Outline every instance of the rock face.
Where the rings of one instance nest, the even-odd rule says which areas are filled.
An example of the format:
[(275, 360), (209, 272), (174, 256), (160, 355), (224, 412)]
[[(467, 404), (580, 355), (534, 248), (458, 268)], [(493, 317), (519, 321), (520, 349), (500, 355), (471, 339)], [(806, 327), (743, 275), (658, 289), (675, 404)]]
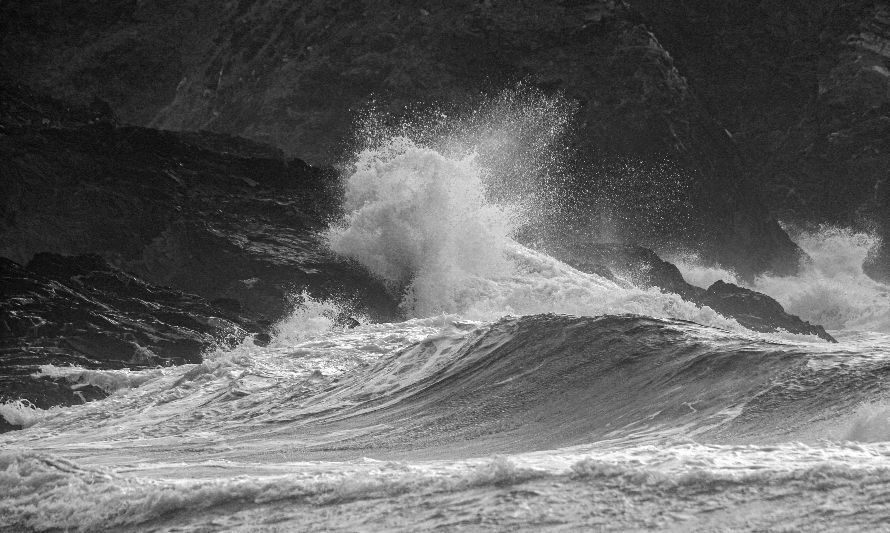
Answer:
[(610, 0), (587, 2), (357, 2), (352, 0), (281, 3), (268, 0), (244, 0), (211, 6), (193, 0), (174, 4), (157, 1), (96, 3), (76, 0), (59, 5), (41, 1), (2, 9), (6, 26), (0, 62), (27, 83), (62, 98), (89, 101), (96, 96), (109, 102), (123, 122), (181, 130), (211, 130), (267, 142), (315, 163), (327, 164), (340, 158), (353, 126), (353, 111), (374, 99), (386, 112), (419, 102), (466, 103), (521, 81), (547, 92), (561, 91), (579, 106), (569, 143), (577, 150), (572, 174), (581, 178), (576, 191), (588, 191), (582, 207), (602, 209), (613, 237), (650, 246), (688, 245), (745, 273), (794, 268), (798, 251), (762, 206), (757, 189), (741, 168), (738, 150), (730, 136), (716, 123), (641, 15), (625, 2)]
[(85, 368), (124, 368), (137, 369), (168, 365), (200, 362), (205, 351), (218, 347), (233, 347), (250, 335), (268, 336), (269, 324), (258, 323), (233, 310), (209, 302), (197, 296), (149, 284), (113, 267), (96, 255), (74, 256), (39, 253), (24, 267), (0, 257), (0, 284), (3, 288), (3, 297), (0, 302), (0, 402), (25, 398), (38, 407), (47, 408), (53, 405), (78, 403), (104, 394), (96, 387), (81, 387), (76, 392), (64, 384), (48, 378), (31, 378), (40, 365), (53, 364), (59, 366), (75, 365)]
[(830, 342), (837, 342), (822, 326), (810, 324), (796, 316), (788, 314), (780, 304), (772, 298), (764, 294), (729, 283), (718, 280), (702, 293), (698, 290), (697, 301), (712, 308), (725, 315), (735, 318), (739, 323), (752, 330), (766, 332), (775, 331), (779, 329), (792, 333), (815, 335)]
[(609, 243), (589, 243), (572, 249), (562, 248), (547, 251), (568, 264), (582, 271), (595, 273), (615, 279), (621, 278), (630, 280), (634, 284), (643, 288), (656, 287), (666, 292), (676, 293), (688, 301), (711, 308), (725, 316), (733, 318), (748, 329), (764, 332), (774, 332), (780, 329), (792, 333), (814, 335), (831, 342), (837, 342), (822, 326), (811, 324), (787, 313), (779, 303), (767, 295), (719, 280), (706, 289), (694, 286), (686, 282), (678, 268), (671, 263), (663, 260), (652, 251), (638, 246)]
[[(78, 123), (79, 110), (47, 119), (57, 127), (7, 125), (0, 142), (0, 255), (24, 264), (36, 253), (45, 251), (69, 255), (98, 254), (114, 265), (153, 283), (172, 286), (211, 299), (239, 300), (251, 315), (273, 322), (288, 310), (290, 295), (305, 289), (312, 293), (362, 299), (364, 310), (374, 317), (394, 316), (395, 304), (382, 286), (359, 269), (332, 256), (316, 235), (339, 205), (339, 188), (333, 171), (311, 167), (299, 160), (287, 160), (270, 147), (217, 134), (181, 134), (134, 127), (116, 127), (107, 122)], [(7, 109), (6, 116), (23, 116), (20, 112)]]
[[(759, 2), (691, 0), (680, 3), (654, 0), (637, 0), (634, 4), (643, 12), (709, 109), (740, 146), (747, 167), (768, 194), (764, 197), (772, 212), (787, 220), (805, 224), (826, 222), (876, 231), (886, 239), (890, 236), (890, 188), (887, 183), (890, 166), (890, 3), (884, 0)], [(890, 281), (890, 247), (885, 246), (868, 266), (871, 275)]]

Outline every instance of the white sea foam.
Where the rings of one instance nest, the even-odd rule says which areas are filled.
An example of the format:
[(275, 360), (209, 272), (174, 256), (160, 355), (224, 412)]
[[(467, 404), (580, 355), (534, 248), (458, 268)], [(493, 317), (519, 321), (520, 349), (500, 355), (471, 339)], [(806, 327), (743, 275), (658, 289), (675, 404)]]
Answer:
[(803, 258), (798, 273), (788, 276), (762, 275), (749, 284), (738, 278), (734, 272), (722, 267), (703, 263), (693, 254), (681, 255), (671, 258), (689, 283), (705, 288), (718, 279), (737, 284), (765, 293), (776, 299), (790, 313), (831, 330), (852, 330), (890, 332), (890, 287), (867, 276), (862, 267), (864, 260), (882, 241), (873, 235), (842, 228), (824, 226), (814, 231), (806, 231), (785, 227), (793, 239), (806, 253), (809, 258)]
[(890, 332), (890, 287), (871, 279), (863, 272), (862, 265), (871, 250), (881, 243), (875, 236), (842, 228), (823, 227), (816, 231), (790, 231), (794, 239), (811, 259), (802, 262), (800, 272), (792, 276), (761, 276), (755, 280), (753, 287), (777, 299), (788, 311), (814, 323), (822, 324), (829, 329), (851, 329)]
[(38, 422), (42, 415), (43, 411), (35, 406), (27, 400), (23, 400), (19, 399), (6, 402), (0, 405), (0, 415), (5, 419), (7, 423), (27, 428), (32, 426)]
[(633, 313), (689, 320), (742, 332), (742, 328), (733, 320), (660, 291), (623, 287), (597, 275), (580, 272), (546, 255), (530, 250), (510, 237), (521, 218), (522, 206), (490, 200), (486, 187), (486, 172), (472, 155), (459, 159), (449, 157), (401, 136), (362, 151), (346, 179), (345, 218), (327, 232), (332, 250), (364, 265), (372, 274), (404, 291), (402, 306), (407, 315), (421, 317), (444, 313), (456, 313), (474, 320), (492, 320), (502, 316), (551, 312), (584, 315), (612, 313)]
[(404, 138), (395, 138), (376, 150), (366, 150), (361, 153), (348, 180), (344, 205), (348, 218), (329, 231), (330, 246), (335, 252), (358, 261), (368, 268), (371, 273), (388, 282), (409, 287), (405, 306), (421, 316), (454, 310), (449, 303), (451, 289), (470, 282), (471, 278), (491, 278), (508, 275), (510, 266), (503, 255), (508, 236), (513, 229), (515, 212), (510, 206), (486, 202), (482, 171), (470, 156), (457, 160), (445, 157), (433, 150), (419, 146)]
[(342, 329), (342, 325), (338, 324), (338, 319), (348, 317), (360, 325), (369, 323), (366, 316), (357, 313), (342, 303), (333, 300), (313, 298), (308, 292), (302, 291), (301, 293), (293, 296), (294, 306), (291, 312), (274, 326), (273, 346), (287, 345), (331, 332), (338, 329)]
[(890, 404), (883, 402), (868, 402), (860, 406), (844, 425), (844, 432), (841, 437), (845, 440), (864, 442), (885, 442), (890, 441)]
[(120, 369), (106, 369), (96, 370), (73, 366), (41, 365), (34, 377), (45, 377), (53, 379), (64, 379), (72, 383), (84, 386), (88, 385), (98, 387), (109, 394), (121, 389), (136, 388), (148, 381), (170, 372), (161, 368), (140, 370)]
[(697, 253), (683, 253), (670, 256), (666, 256), (666, 259), (676, 265), (686, 281), (692, 285), (706, 289), (718, 280), (739, 285), (744, 285), (738, 278), (736, 273), (732, 270), (721, 266), (705, 263)]
[[(745, 508), (726, 516), (739, 503), (771, 507), (766, 525), (798, 524), (805, 516), (836, 517), (852, 527), (879, 520), (887, 514), (886, 491), (890, 483), (886, 447), (838, 445), (818, 448), (795, 444), (768, 446), (712, 446), (681, 444), (553, 453), (544, 452), (470, 460), (403, 462), (365, 460), (334, 463), (282, 463), (274, 473), (260, 464), (220, 462), (162, 465), (170, 477), (157, 478), (137, 468), (122, 474), (107, 468), (82, 465), (58, 456), (19, 451), (0, 453), (0, 480), (4, 523), (36, 530), (63, 529), (88, 530), (145, 526), (186, 531), (280, 527), (287, 529), (354, 529), (357, 522), (370, 529), (390, 529), (397, 527), (451, 526), (463, 517), (481, 517), (492, 527), (512, 529), (541, 519), (591, 530), (605, 517), (619, 529), (639, 529), (647, 524), (673, 522), (707, 525), (715, 512), (734, 529), (748, 529), (755, 517)], [(209, 468), (218, 475), (183, 479), (175, 474), (187, 466), (194, 469)], [(541, 515), (540, 500), (557, 515)]]

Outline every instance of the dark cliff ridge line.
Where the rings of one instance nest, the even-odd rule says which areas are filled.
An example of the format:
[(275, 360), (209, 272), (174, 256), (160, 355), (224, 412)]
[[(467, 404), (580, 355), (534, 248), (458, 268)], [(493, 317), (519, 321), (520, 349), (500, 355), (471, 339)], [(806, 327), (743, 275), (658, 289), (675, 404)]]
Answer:
[(761, 332), (775, 332), (781, 329), (791, 333), (817, 336), (829, 342), (837, 342), (821, 325), (814, 325), (786, 312), (780, 304), (768, 295), (719, 280), (706, 289), (694, 286), (686, 282), (678, 268), (673, 264), (662, 259), (653, 251), (639, 246), (616, 243), (578, 243), (570, 249), (561, 247), (546, 250), (555, 257), (580, 270), (606, 276), (614, 280), (624, 278), (643, 288), (654, 287), (679, 295), (684, 299), (699, 305), (710, 307), (722, 315), (733, 318), (746, 328)]
[(6, 93), (15, 95), (0, 106), (3, 129), (0, 140), (0, 255), (24, 264), (36, 253), (51, 252), (69, 255), (99, 254), (110, 263), (155, 284), (175, 287), (209, 299), (236, 300), (253, 316), (273, 322), (290, 312), (292, 295), (305, 289), (314, 296), (333, 297), (359, 305), (371, 318), (384, 319), (397, 315), (396, 302), (383, 286), (360, 268), (330, 254), (319, 234), (339, 211), (341, 190), (339, 176), (335, 169), (312, 167), (301, 160), (283, 158), (279, 149), (219, 133), (163, 131), (131, 126), (118, 126), (109, 118), (97, 117), (82, 108), (46, 98), (22, 86), (5, 86)]

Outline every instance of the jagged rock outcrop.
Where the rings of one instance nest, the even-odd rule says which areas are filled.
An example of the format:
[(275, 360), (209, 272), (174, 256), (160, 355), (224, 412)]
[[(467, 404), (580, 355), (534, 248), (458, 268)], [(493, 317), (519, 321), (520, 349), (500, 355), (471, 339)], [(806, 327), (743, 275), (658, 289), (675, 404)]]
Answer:
[(200, 362), (202, 352), (212, 346), (231, 347), (241, 342), (248, 334), (265, 332), (271, 324), (254, 321), (228, 306), (215, 305), (197, 296), (169, 288), (154, 286), (111, 266), (98, 255), (68, 256), (39, 252), (24, 268), (6, 259), (2, 260), (5, 296), (0, 305), (3, 309), (2, 328), (5, 340), (13, 340), (15, 346), (27, 346), (40, 361), (54, 361), (57, 356), (62, 363), (90, 364), (99, 361), (109, 365), (140, 367)]
[(353, 127), (354, 111), (373, 99), (386, 111), (399, 112), (418, 102), (469, 103), (521, 80), (546, 92), (560, 91), (579, 106), (569, 143), (576, 148), (571, 175), (578, 176), (579, 221), (591, 210), (601, 210), (614, 237), (651, 246), (687, 245), (746, 274), (766, 270), (786, 271), (797, 266), (797, 249), (762, 206), (755, 187), (741, 168), (735, 142), (713, 120), (644, 18), (624, 1), (610, 0), (587, 2), (356, 2), (351, 0), (280, 3), (264, 0), (243, 0), (212, 7), (193, 0), (172, 5), (152, 0), (136, 3), (113, 1), (100, 5), (79, 0), (48, 8), (42, 0), (0, 11), (6, 25), (0, 62), (22, 73), (23, 80), (60, 98), (88, 101), (96, 95), (109, 102), (124, 122), (181, 130), (206, 129), (267, 142), (315, 163), (331, 163), (342, 155)]
[[(97, 253), (110, 262), (153, 283), (172, 286), (212, 299), (237, 299), (251, 315), (273, 321), (288, 311), (290, 295), (305, 289), (314, 294), (362, 300), (358, 305), (375, 318), (395, 316), (395, 304), (384, 288), (360, 269), (332, 256), (316, 233), (339, 206), (339, 184), (334, 172), (289, 159), (267, 146), (218, 134), (176, 133), (133, 127), (117, 127), (107, 122), (77, 122), (81, 111), (72, 107), (70, 113), (52, 116), (51, 125), (7, 125), (0, 141), (0, 255), (25, 264), (34, 254), (45, 251), (73, 255)], [(25, 99), (19, 107), (41, 109)], [(21, 112), (7, 108), (5, 116), (22, 116)]]
[(625, 279), (642, 288), (654, 287), (680, 295), (684, 299), (702, 306), (708, 306), (725, 316), (733, 318), (748, 329), (764, 332), (774, 332), (780, 329), (788, 332), (817, 336), (830, 342), (837, 342), (822, 326), (814, 325), (786, 312), (780, 304), (768, 295), (719, 280), (706, 289), (688, 284), (676, 266), (662, 259), (653, 251), (639, 246), (611, 243), (586, 243), (580, 246), (576, 243), (572, 248), (552, 247), (548, 252), (579, 270), (605, 275), (613, 279)]
[(269, 324), (254, 321), (230, 306), (215, 305), (195, 295), (149, 284), (112, 266), (97, 255), (69, 256), (39, 253), (24, 267), (0, 257), (0, 285), (3, 295), (0, 299), (0, 402), (24, 399), (43, 409), (53, 405), (78, 403), (104, 395), (101, 390), (91, 386), (72, 389), (64, 383), (47, 378), (32, 377), (40, 365), (75, 365), (89, 369), (141, 368), (201, 362), (203, 353), (216, 347), (229, 348), (256, 334), (258, 344), (268, 337)]

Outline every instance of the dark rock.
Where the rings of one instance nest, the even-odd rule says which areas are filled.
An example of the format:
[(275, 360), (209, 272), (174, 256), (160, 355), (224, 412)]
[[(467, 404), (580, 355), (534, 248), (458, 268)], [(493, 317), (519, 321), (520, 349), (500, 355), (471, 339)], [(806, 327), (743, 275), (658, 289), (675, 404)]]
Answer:
[(263, 332), (264, 333), (259, 333), (255, 335), (253, 339), (253, 343), (258, 346), (263, 347), (268, 346), (271, 342), (271, 335), (267, 333)]
[[(181, 134), (95, 122), (90, 113), (20, 89), (12, 100), (0, 100), (6, 127), (0, 138), (0, 264), (0, 401), (24, 398), (41, 408), (78, 403), (106, 395), (95, 387), (70, 388), (64, 381), (31, 377), (39, 364), (77, 365), (89, 368), (140, 368), (200, 361), (202, 352), (214, 346), (233, 346), (251, 333), (257, 345), (268, 345), (272, 324), (290, 309), (290, 294), (304, 289), (317, 296), (348, 299), (373, 318), (397, 316), (396, 299), (360, 268), (334, 257), (316, 234), (340, 205), (334, 171), (314, 168), (298, 160), (283, 160), (274, 149), (265, 149), (252, 142), (215, 134)], [(34, 117), (51, 117), (51, 128), (29, 122)]]
[[(88, 124), (101, 124), (112, 127), (118, 123), (113, 111), (106, 102), (96, 99), (89, 105), (80, 105), (63, 102), (33, 90), (19, 83), (0, 82), (0, 132), (13, 128), (27, 127), (42, 128), (76, 127)], [(14, 79), (8, 73), (0, 70), (0, 80)]]
[(12, 424), (6, 421), (5, 417), (0, 416), (0, 433), (4, 433), (9, 431), (22, 429), (21, 425)]
[(0, 302), (4, 350), (24, 347), (40, 360), (57, 364), (73, 363), (100, 364), (104, 367), (119, 368), (123, 367), (138, 368), (162, 365), (200, 362), (202, 351), (215, 346), (236, 346), (248, 333), (261, 331), (261, 326), (248, 318), (212, 305), (196, 295), (149, 284), (132, 275), (115, 268), (96, 255), (70, 257), (41, 252), (24, 268), (6, 259), (0, 259), (0, 268), (4, 297)]
[[(829, 223), (874, 232), (890, 240), (890, 188), (887, 183), (890, 166), (890, 2), (859, 0), (840, 2), (821, 0), (753, 3), (745, 0), (664, 2), (660, 0), (636, 0), (633, 5), (641, 10), (698, 93), (740, 147), (746, 167), (764, 193), (761, 200), (783, 220), (805, 225)], [(878, 279), (890, 281), (890, 247), (885, 246), (870, 257), (865, 272)]]
[(710, 286), (704, 294), (700, 296), (697, 302), (710, 307), (725, 315), (735, 318), (739, 323), (752, 330), (765, 332), (774, 331), (780, 329), (793, 333), (798, 333), (818, 336), (830, 342), (838, 342), (826, 332), (822, 326), (812, 325), (796, 316), (786, 313), (779, 303), (767, 295), (718, 280)]
[(574, 267), (582, 271), (603, 275), (603, 271), (608, 272), (607, 279), (616, 279), (615, 273), (622, 278), (631, 280), (636, 285), (646, 287), (657, 286), (669, 292), (673, 292), (685, 297), (691, 286), (687, 284), (676, 265), (663, 260), (652, 250), (639, 246), (616, 243), (602, 243), (584, 246), (581, 261), (574, 256), (567, 257), (565, 251), (557, 253), (557, 257), (566, 261)]
[(718, 280), (706, 290), (687, 283), (678, 268), (671, 263), (663, 260), (651, 250), (635, 245), (608, 243), (574, 243), (572, 247), (552, 247), (548, 252), (577, 269), (601, 275), (604, 270), (609, 271), (609, 279), (625, 279), (642, 288), (656, 287), (679, 295), (688, 301), (711, 308), (725, 316), (733, 318), (746, 328), (762, 332), (774, 332), (780, 329), (793, 333), (814, 335), (830, 342), (837, 342), (822, 326), (813, 325), (785, 312), (781, 304), (764, 294)]
[[(0, 47), (0, 64), (21, 73), (18, 78), (61, 99), (86, 102), (97, 96), (109, 102), (124, 122), (176, 130), (207, 130), (254, 139), (319, 164), (337, 163), (350, 148), (356, 110), (375, 100), (385, 111), (414, 110), (420, 105), (471, 107), (485, 94), (523, 82), (548, 94), (561, 92), (577, 106), (576, 122), (565, 140), (575, 150), (567, 166), (578, 179), (571, 196), (579, 201), (572, 224), (581, 223), (600, 200), (620, 235), (612, 237), (657, 248), (685, 244), (745, 274), (795, 269), (799, 252), (761, 203), (755, 173), (745, 173), (737, 145), (698, 97), (643, 15), (623, 1), (484, 3), (462, 0), (425, 7), (424, 17), (413, 3), (386, 2), (369, 5), (348, 0), (281, 3), (264, 0), (213, 6), (192, 0), (161, 8), (156, 2), (112, 2), (100, 4), (79, 0), (59, 4), (42, 0), (0, 11), (8, 29)], [(664, 189), (653, 195), (652, 181)]]
[(360, 326), (361, 324), (358, 320), (348, 314), (344, 312), (336, 316), (334, 320), (334, 325), (339, 328), (350, 329)]
[(214, 306), (197, 296), (150, 284), (111, 266), (99, 256), (93, 255), (70, 257), (40, 252), (25, 268), (7, 259), (0, 258), (0, 285), (3, 295), (0, 308), (0, 402), (23, 398), (44, 409), (52, 405), (77, 403), (103, 395), (98, 388), (80, 388), (75, 392), (55, 381), (30, 377), (40, 365), (51, 364), (61, 366), (72, 364), (87, 368), (147, 368), (156, 366), (200, 362), (204, 352), (215, 347), (233, 347), (249, 334), (268, 335), (259, 324), (239, 314)]

